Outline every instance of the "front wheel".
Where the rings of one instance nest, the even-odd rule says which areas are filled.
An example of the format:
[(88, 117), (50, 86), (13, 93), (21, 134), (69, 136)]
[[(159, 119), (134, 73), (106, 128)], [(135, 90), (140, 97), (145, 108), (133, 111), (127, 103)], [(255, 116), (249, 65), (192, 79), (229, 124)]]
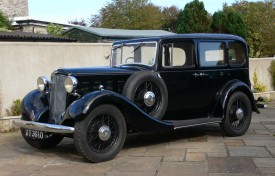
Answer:
[(229, 100), (227, 104), (225, 115), (225, 116), (221, 125), (222, 130), (224, 131), (226, 135), (231, 136), (240, 136), (244, 134), (247, 130), (249, 127), (251, 122), (252, 110), (250, 101), (247, 96), (247, 95), (241, 92), (236, 92), (234, 93), (233, 93)]
[(92, 162), (101, 162), (113, 159), (122, 148), (124, 144), (126, 136), (126, 124), (123, 116), (120, 110), (116, 107), (112, 105), (101, 105), (92, 110), (92, 112), (83, 120), (75, 123), (75, 128), (74, 137), (75, 145), (78, 151), (81, 155), (87, 159)]

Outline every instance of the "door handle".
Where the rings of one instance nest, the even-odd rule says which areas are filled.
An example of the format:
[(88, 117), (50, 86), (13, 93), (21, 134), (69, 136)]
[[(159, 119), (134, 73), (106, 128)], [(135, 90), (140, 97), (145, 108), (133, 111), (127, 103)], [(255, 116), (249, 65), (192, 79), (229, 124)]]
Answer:
[(200, 73), (200, 76), (203, 77), (208, 76), (208, 74), (202, 73)]
[(195, 73), (191, 75), (195, 76), (195, 78), (198, 77), (204, 77), (208, 76), (208, 74), (202, 73)]

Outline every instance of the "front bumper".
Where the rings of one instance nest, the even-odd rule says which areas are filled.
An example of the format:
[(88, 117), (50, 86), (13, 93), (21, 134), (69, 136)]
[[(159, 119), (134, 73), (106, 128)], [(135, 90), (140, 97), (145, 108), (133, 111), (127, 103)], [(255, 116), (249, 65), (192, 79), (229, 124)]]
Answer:
[(64, 133), (68, 134), (70, 133), (74, 133), (75, 129), (72, 127), (60, 125), (51, 124), (35, 122), (31, 121), (27, 121), (19, 119), (14, 119), (16, 120), (12, 120), (14, 125), (18, 126), (22, 128), (31, 129), (39, 131), (42, 131), (56, 133)]

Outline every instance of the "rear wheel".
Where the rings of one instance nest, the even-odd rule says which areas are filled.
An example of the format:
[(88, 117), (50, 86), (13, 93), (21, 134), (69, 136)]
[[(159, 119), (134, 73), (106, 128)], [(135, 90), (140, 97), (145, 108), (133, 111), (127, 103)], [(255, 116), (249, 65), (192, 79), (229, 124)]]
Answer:
[(87, 159), (92, 162), (101, 162), (113, 159), (122, 148), (124, 144), (126, 136), (126, 124), (124, 118), (122, 114), (118, 108), (112, 105), (100, 105), (93, 110), (83, 121), (76, 122), (75, 126), (75, 130), (74, 137), (75, 145), (79, 153)]
[(58, 134), (52, 133), (47, 133), (46, 136), (48, 136), (44, 139), (39, 139), (28, 137), (26, 134), (26, 129), (22, 128), (21, 127), (21, 132), (23, 137), (28, 144), (35, 148), (40, 149), (46, 149), (53, 148), (61, 142), (63, 138), (63, 136)]
[(242, 135), (246, 132), (249, 127), (251, 122), (252, 110), (250, 101), (247, 96), (247, 95), (241, 92), (235, 92), (230, 98), (227, 104), (225, 115), (225, 116), (221, 125), (222, 130), (229, 136), (238, 136)]

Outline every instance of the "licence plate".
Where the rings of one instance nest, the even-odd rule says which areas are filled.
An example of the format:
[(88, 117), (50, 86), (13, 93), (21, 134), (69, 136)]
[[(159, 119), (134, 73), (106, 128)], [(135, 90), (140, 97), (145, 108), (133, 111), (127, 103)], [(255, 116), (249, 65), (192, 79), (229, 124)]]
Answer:
[(25, 129), (25, 133), (26, 137), (28, 137), (38, 139), (45, 139), (46, 137), (45, 132), (35, 130), (29, 129)]

